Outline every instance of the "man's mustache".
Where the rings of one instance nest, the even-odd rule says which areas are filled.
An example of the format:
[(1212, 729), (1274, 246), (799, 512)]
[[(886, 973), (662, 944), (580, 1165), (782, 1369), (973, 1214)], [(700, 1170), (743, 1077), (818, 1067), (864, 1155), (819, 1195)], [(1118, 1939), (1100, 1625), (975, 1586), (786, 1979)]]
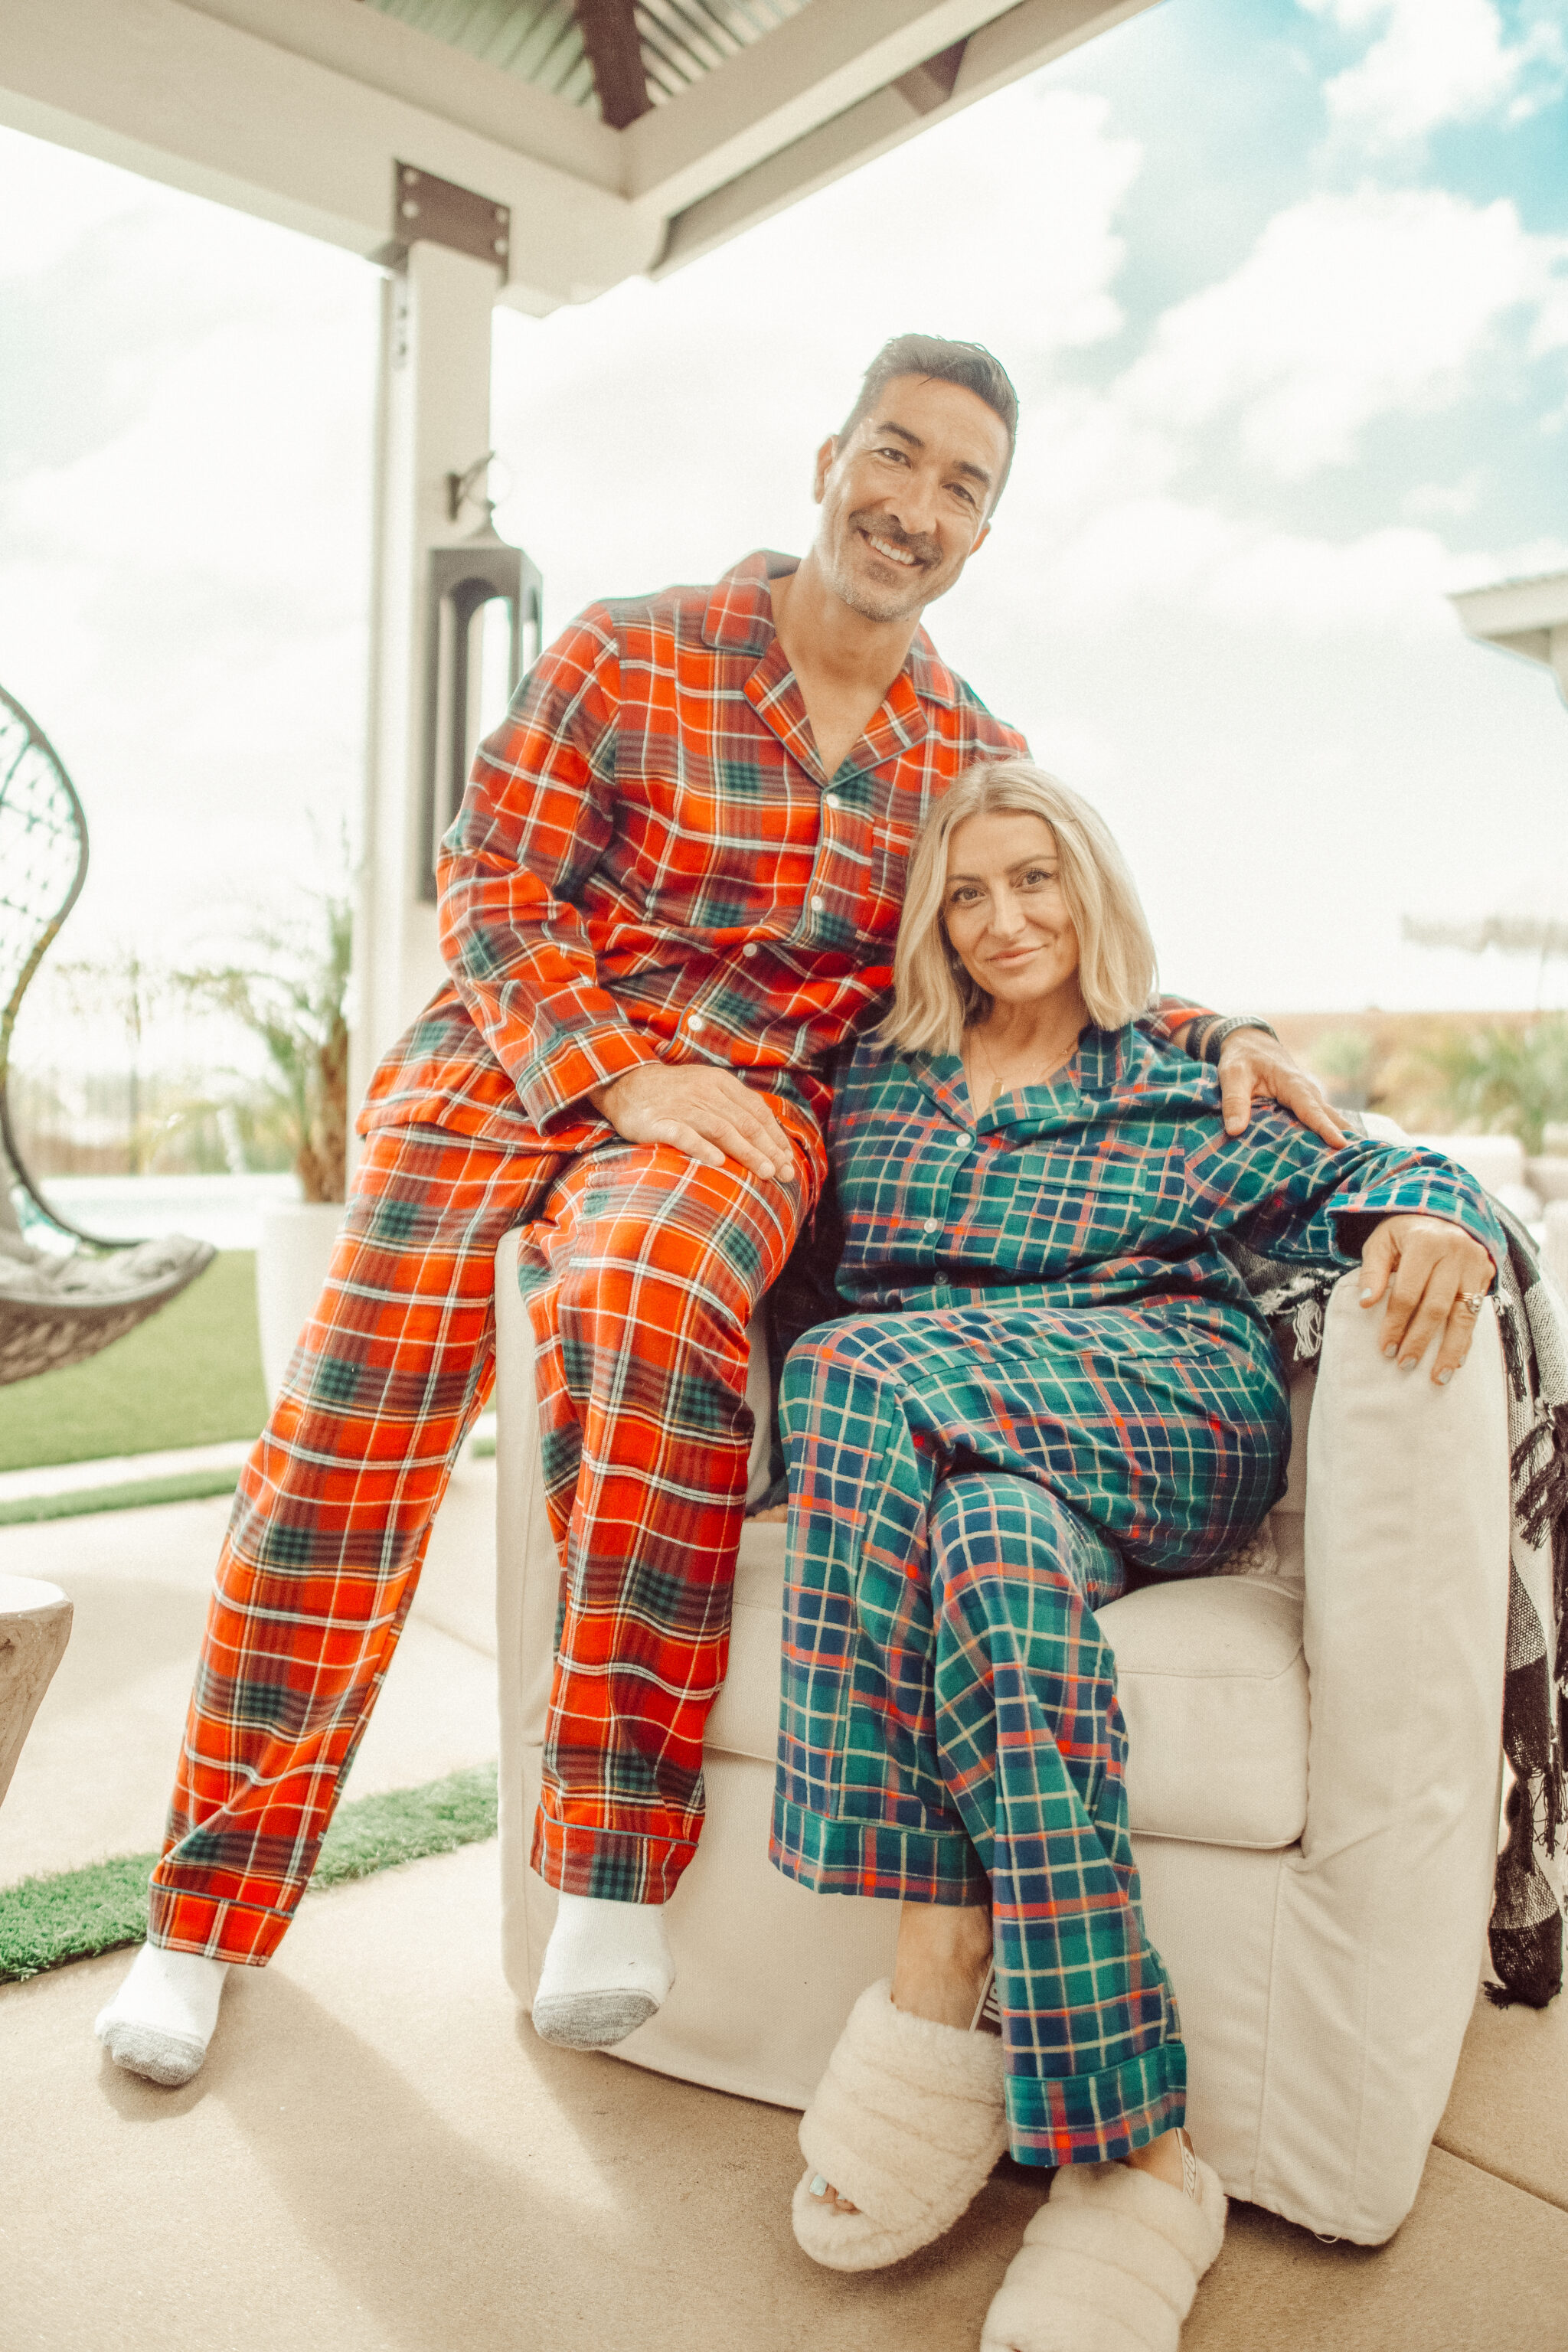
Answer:
[(924, 564), (938, 561), (940, 553), (938, 543), (933, 535), (911, 535), (875, 509), (853, 511), (849, 518), (851, 527), (871, 533), (900, 550), (908, 552)]

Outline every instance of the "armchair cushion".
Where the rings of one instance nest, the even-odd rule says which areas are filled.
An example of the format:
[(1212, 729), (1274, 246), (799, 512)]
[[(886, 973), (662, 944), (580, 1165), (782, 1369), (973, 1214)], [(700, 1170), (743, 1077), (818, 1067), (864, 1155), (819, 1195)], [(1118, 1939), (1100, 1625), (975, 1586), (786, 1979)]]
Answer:
[(1116, 1654), (1120, 1701), (1128, 1734), (1127, 1788), (1131, 1827), (1136, 1833), (1243, 1848), (1277, 1849), (1295, 1844), (1306, 1826), (1309, 1699), (1300, 1589), (1281, 1580), (1237, 1577), (1154, 1585), (1102, 1608), (1099, 1621)]

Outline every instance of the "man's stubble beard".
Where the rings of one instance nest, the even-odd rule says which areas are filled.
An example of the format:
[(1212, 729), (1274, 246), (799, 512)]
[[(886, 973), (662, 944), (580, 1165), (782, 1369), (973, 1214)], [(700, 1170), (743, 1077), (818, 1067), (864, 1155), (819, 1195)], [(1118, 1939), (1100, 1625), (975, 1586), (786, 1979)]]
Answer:
[[(846, 553), (834, 550), (820, 551), (826, 558), (824, 566), (830, 585), (848, 609), (876, 624), (887, 625), (916, 619), (942, 590), (929, 584), (930, 574), (922, 564), (906, 593), (892, 587), (880, 592), (856, 577)], [(851, 543), (865, 529), (859, 512), (847, 518), (845, 529), (846, 544)], [(900, 543), (917, 545), (889, 530), (885, 536)]]
[(912, 583), (907, 596), (894, 589), (879, 593), (855, 577), (847, 566), (835, 561), (827, 566), (827, 575), (834, 591), (849, 610), (876, 624), (889, 625), (918, 617), (931, 598), (922, 577)]

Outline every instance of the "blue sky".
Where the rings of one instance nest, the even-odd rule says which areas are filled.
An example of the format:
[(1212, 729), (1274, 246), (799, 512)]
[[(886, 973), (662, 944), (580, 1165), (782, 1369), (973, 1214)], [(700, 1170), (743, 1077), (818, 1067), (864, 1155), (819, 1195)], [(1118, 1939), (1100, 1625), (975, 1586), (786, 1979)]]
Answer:
[[(497, 520), (542, 564), (551, 626), (592, 596), (709, 577), (753, 545), (806, 542), (811, 452), (847, 407), (860, 366), (886, 334), (910, 325), (983, 338), (1007, 361), (1025, 400), (1018, 463), (991, 541), (929, 624), (941, 647), (1054, 769), (1100, 800), (1140, 872), (1170, 982), (1232, 1007), (1531, 1003), (1533, 969), (1402, 946), (1401, 912), (1472, 914), (1568, 904), (1568, 719), (1545, 672), (1466, 644), (1443, 590), (1568, 562), (1568, 0), (1170, 0), (656, 287), (639, 281), (542, 322), (499, 314), (494, 434), (511, 485)], [(215, 908), (287, 899), (355, 805), (361, 739), (374, 273), (351, 257), (10, 133), (0, 138), (0, 679), (34, 709), (72, 762), (94, 828), (96, 871), (73, 929), (156, 946), (211, 934)], [(1568, 964), (1546, 973), (1547, 1001), (1568, 1002)]]

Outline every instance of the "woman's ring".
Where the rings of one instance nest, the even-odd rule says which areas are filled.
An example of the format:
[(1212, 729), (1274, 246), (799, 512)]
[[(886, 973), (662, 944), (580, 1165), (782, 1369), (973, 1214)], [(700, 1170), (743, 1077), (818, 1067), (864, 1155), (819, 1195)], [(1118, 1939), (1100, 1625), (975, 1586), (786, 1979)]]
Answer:
[(1471, 1316), (1479, 1318), (1485, 1301), (1486, 1293), (1479, 1291), (1460, 1294), (1461, 1302)]

